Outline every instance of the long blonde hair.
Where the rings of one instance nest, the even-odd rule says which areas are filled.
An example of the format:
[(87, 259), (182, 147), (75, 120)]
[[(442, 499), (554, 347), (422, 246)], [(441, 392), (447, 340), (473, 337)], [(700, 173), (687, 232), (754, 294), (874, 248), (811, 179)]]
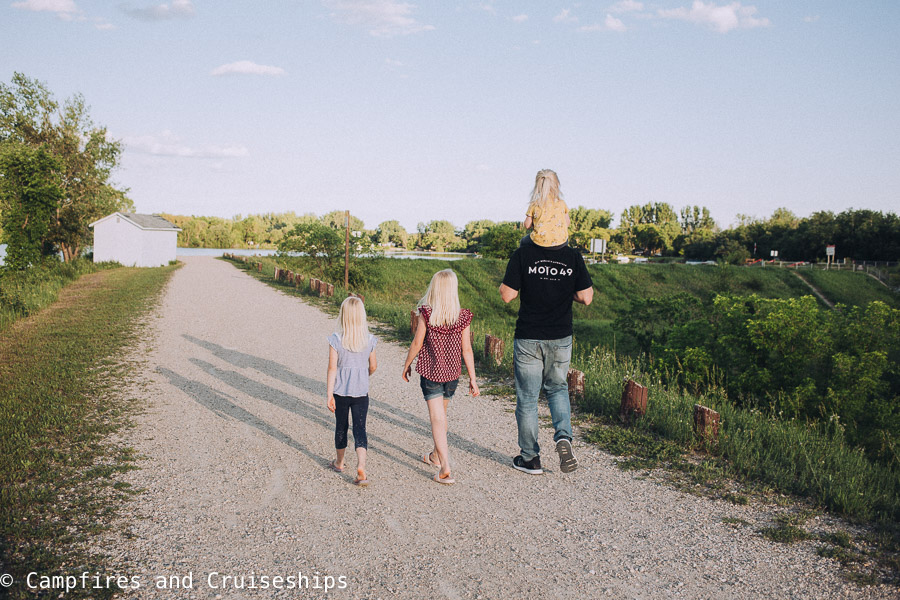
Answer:
[(434, 274), (423, 297), (417, 306), (428, 305), (432, 310), (430, 321), (431, 326), (452, 326), (458, 321), (461, 310), (458, 293), (458, 278), (452, 269), (445, 269)]
[(535, 185), (530, 197), (529, 207), (534, 206), (541, 208), (549, 201), (551, 202), (563, 199), (557, 174), (553, 171), (549, 169), (543, 169), (536, 174)]
[(339, 331), (342, 346), (352, 352), (361, 352), (366, 346), (369, 339), (369, 331), (366, 319), (366, 314), (363, 302), (359, 298), (351, 296), (342, 301), (338, 317)]

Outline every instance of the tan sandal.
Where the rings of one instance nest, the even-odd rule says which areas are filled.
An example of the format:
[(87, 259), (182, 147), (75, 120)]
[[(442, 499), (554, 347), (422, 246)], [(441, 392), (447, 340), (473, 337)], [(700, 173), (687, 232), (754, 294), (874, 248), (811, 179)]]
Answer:
[(366, 477), (363, 471), (357, 470), (357, 476), (353, 483), (358, 486), (365, 487), (369, 485), (369, 481)]
[(441, 466), (439, 462), (432, 461), (433, 451), (423, 455), (423, 462), (431, 466), (437, 467)]
[(455, 480), (452, 478), (450, 473), (445, 474), (447, 475), (442, 475), (438, 473), (434, 475), (433, 480), (441, 484), (447, 485), (451, 485), (455, 483)]

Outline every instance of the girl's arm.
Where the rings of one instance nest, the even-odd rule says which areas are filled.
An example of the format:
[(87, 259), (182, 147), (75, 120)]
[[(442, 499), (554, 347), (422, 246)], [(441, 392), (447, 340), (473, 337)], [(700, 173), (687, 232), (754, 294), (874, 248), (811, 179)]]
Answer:
[(411, 366), (413, 361), (423, 346), (426, 333), (426, 324), (423, 316), (420, 313), (417, 317), (417, 324), (415, 334), (408, 353), (403, 370), (402, 376), (403, 380), (408, 382), (411, 371)]
[(469, 388), (471, 395), (476, 397), (481, 395), (477, 384), (474, 366), (474, 355), (472, 347), (470, 326), (468, 326), (463, 330), (462, 337), (462, 356), (469, 378)]
[(374, 347), (369, 356), (369, 362), (368, 360), (369, 367), (368, 371), (370, 376), (376, 371), (377, 367), (377, 362), (376, 355)]
[(531, 228), (533, 224), (533, 220), (531, 216), (529, 214), (525, 219), (523, 224), (523, 228), (527, 230), (527, 229)]
[(335, 402), (333, 393), (335, 384), (337, 371), (338, 353), (333, 347), (329, 346), (330, 351), (327, 372), (327, 390), (326, 394), (327, 400), (327, 406), (331, 412), (335, 412)]

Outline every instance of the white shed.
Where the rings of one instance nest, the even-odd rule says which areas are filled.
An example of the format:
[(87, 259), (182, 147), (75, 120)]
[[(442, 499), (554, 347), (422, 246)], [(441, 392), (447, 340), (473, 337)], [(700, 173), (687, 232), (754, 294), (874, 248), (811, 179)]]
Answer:
[(159, 215), (151, 215), (117, 212), (89, 224), (94, 229), (93, 262), (116, 261), (125, 266), (152, 267), (166, 265), (171, 261), (176, 259), (177, 233), (182, 230)]

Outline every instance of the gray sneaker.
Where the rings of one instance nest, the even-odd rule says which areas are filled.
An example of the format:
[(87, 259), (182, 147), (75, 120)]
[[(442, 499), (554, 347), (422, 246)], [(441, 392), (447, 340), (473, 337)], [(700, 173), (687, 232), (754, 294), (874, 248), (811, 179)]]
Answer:
[(578, 465), (578, 461), (574, 454), (570, 440), (562, 437), (556, 444), (556, 450), (560, 458), (560, 470), (564, 473), (569, 473), (577, 469)]

